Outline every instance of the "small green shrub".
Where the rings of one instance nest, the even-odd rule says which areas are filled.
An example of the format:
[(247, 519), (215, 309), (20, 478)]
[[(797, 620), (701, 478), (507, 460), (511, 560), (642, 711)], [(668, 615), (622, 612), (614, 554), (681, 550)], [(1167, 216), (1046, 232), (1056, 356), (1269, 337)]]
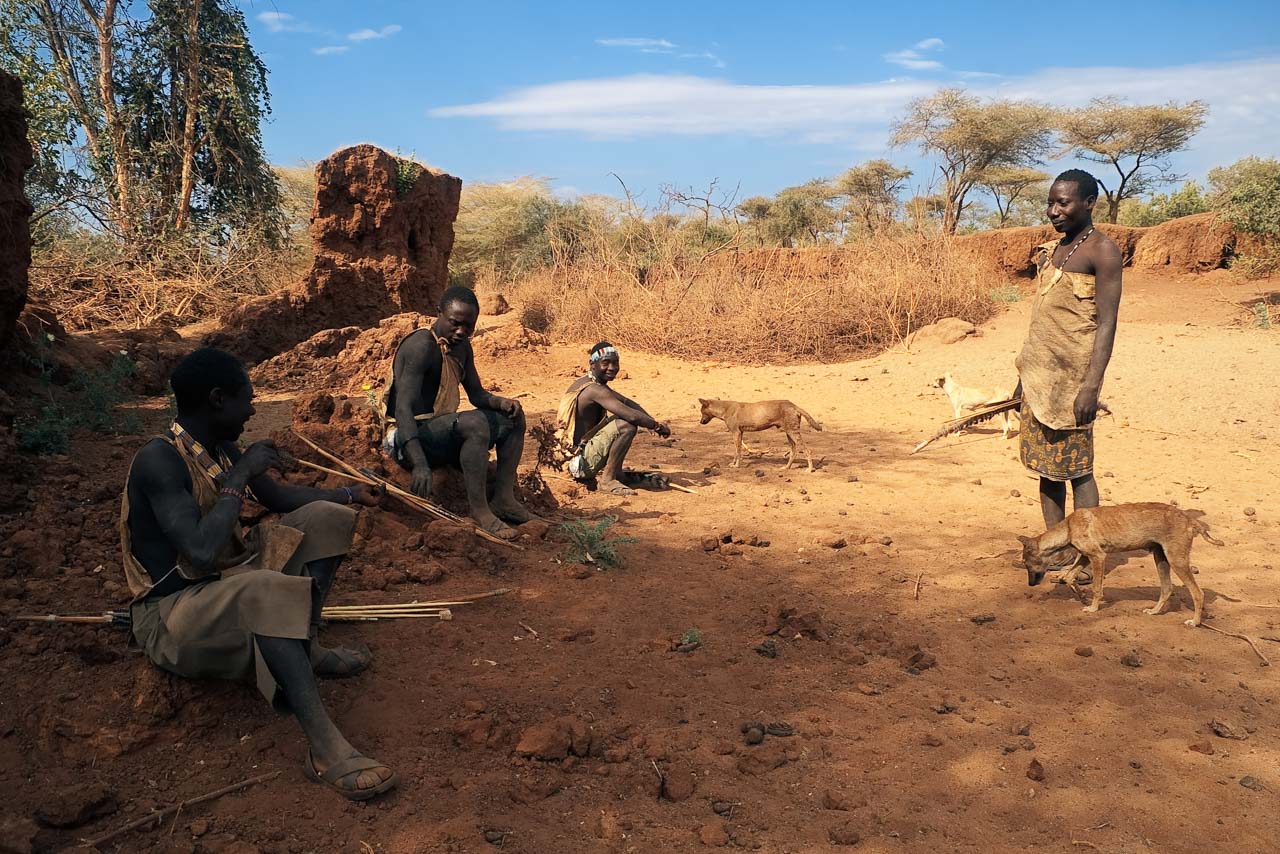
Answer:
[(38, 416), (21, 417), (16, 420), (15, 427), (19, 450), (40, 455), (64, 454), (69, 450), (71, 422), (56, 404), (43, 406)]
[(703, 641), (702, 633), (696, 628), (690, 628), (683, 632), (680, 639), (681, 646), (691, 644), (701, 645)]
[(410, 191), (424, 171), (425, 167), (414, 159), (414, 154), (410, 153), (407, 157), (396, 156), (397, 170), (397, 198), (403, 198)]
[[(142, 424), (135, 413), (117, 413), (117, 408), (128, 397), (128, 383), (137, 368), (125, 353), (119, 353), (105, 370), (76, 371), (69, 384), (64, 402), (60, 403), (49, 393), (49, 403), (42, 407), (38, 416), (17, 419), (16, 426), (19, 448), (24, 451), (41, 455), (65, 453), (69, 450), (71, 431), (81, 426), (100, 433), (135, 433), (140, 431)], [(48, 374), (44, 382), (49, 385)]]
[(1270, 308), (1267, 303), (1260, 301), (1254, 305), (1254, 326), (1260, 329), (1271, 329), (1275, 320), (1272, 315)]
[(1005, 282), (990, 291), (990, 296), (993, 302), (1007, 304), (1019, 302), (1022, 297), (1021, 293), (1015, 284), (1011, 282)]
[(603, 570), (622, 566), (623, 560), (617, 552), (617, 546), (637, 542), (633, 537), (608, 537), (607, 532), (609, 527), (617, 521), (615, 517), (608, 517), (595, 524), (577, 520), (563, 523), (559, 527), (570, 539), (565, 555), (566, 561), (595, 565), (598, 569)]

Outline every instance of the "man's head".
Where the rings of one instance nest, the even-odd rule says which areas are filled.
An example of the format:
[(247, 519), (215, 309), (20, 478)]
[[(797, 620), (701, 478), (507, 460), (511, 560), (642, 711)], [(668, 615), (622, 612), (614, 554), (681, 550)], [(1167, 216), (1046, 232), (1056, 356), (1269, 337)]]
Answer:
[(1090, 173), (1077, 169), (1072, 169), (1059, 174), (1052, 184), (1049, 191), (1046, 214), (1055, 230), (1061, 233), (1075, 233), (1088, 225), (1092, 219), (1092, 213), (1098, 197), (1098, 182)]
[(233, 441), (239, 438), (247, 421), (254, 413), (252, 384), (242, 363), (232, 354), (214, 347), (202, 347), (189, 354), (178, 363), (171, 376), (170, 382), (179, 416), (205, 419), (217, 441)]
[(600, 341), (589, 350), (589, 369), (596, 380), (607, 384), (618, 376), (620, 366), (620, 357), (616, 348), (609, 341)]
[(438, 317), (433, 327), (437, 335), (455, 345), (469, 339), (474, 332), (480, 311), (479, 304), (474, 292), (469, 287), (453, 286), (445, 290), (440, 300)]

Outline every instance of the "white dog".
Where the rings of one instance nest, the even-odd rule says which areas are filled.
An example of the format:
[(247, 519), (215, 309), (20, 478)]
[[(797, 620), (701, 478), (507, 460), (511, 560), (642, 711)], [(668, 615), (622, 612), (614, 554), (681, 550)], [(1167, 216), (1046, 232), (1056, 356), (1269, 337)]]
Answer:
[[(952, 405), (954, 418), (960, 418), (966, 410), (973, 411), (987, 405), (1007, 400), (1012, 396), (1014, 389), (1002, 390), (994, 390), (966, 387), (959, 384), (949, 372), (945, 376), (936, 380), (936, 386), (944, 390)], [(1013, 412), (1008, 411), (1002, 414), (1003, 424), (1002, 438), (1008, 439), (1011, 429)]]

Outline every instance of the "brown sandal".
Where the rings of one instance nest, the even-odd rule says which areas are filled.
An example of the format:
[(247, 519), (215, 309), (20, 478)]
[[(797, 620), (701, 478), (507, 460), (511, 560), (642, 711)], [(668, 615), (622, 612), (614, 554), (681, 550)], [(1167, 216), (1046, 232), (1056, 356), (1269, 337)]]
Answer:
[(398, 776), (393, 770), (389, 777), (377, 785), (366, 789), (356, 788), (342, 785), (342, 781), (349, 776), (364, 771), (389, 767), (378, 761), (358, 754), (335, 763), (321, 773), (316, 770), (311, 752), (309, 750), (304, 768), (307, 777), (313, 782), (322, 783), (351, 801), (362, 801), (371, 799), (388, 791), (398, 785)]

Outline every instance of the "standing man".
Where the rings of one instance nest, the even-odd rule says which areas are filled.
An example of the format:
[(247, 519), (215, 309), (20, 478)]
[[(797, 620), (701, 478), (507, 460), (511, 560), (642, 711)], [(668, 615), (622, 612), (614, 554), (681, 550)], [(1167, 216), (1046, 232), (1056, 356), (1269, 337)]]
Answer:
[(666, 479), (652, 474), (623, 470), (624, 461), (639, 428), (651, 429), (664, 438), (671, 436), (669, 427), (650, 416), (640, 405), (610, 388), (609, 384), (619, 373), (620, 359), (617, 349), (609, 342), (602, 340), (589, 350), (589, 372), (571, 384), (562, 398), (557, 413), (558, 428), (557, 433), (562, 448), (569, 457), (568, 470), (576, 480), (589, 482), (598, 478), (598, 489), (608, 493), (624, 496), (636, 494), (632, 486), (642, 485), (666, 488)]
[(1095, 177), (1076, 168), (1059, 174), (1050, 188), (1046, 215), (1061, 238), (1037, 247), (1038, 272), (1028, 335), (1016, 362), (1021, 399), (1020, 462), (1040, 477), (1040, 498), (1046, 528), (1063, 521), (1066, 511), (1066, 484), (1071, 483), (1075, 509), (1097, 507), (1100, 499), (1094, 473), (1093, 425), (1099, 408), (1099, 396), (1114, 344), (1122, 285), (1122, 254), (1114, 241), (1096, 229), (1091, 217), (1099, 192)]
[[(375, 506), (380, 496), (364, 484), (325, 491), (275, 481), (267, 472), (281, 463), (273, 442), (260, 440), (242, 453), (234, 445), (254, 411), (252, 386), (242, 364), (229, 353), (206, 346), (181, 360), (170, 378), (178, 413), (168, 432), (140, 448), (129, 468), (119, 523), (125, 575), (134, 598), (131, 609), (133, 638), (155, 665), (183, 677), (252, 680), (275, 708), (295, 714), (309, 743), (305, 769), (309, 777), (353, 800), (365, 800), (392, 789), (398, 778), (389, 767), (358, 752), (331, 721), (318, 693), (315, 676), (351, 676), (369, 665), (368, 649), (324, 649), (315, 640), (321, 609), (352, 539), (356, 515), (352, 505)], [(238, 517), (248, 489), (265, 508), (284, 514), (277, 523), (261, 523), (245, 532)]]
[[(441, 297), (438, 317), (430, 327), (413, 331), (399, 345), (392, 361), (392, 373), (384, 399), (383, 417), (389, 422), (382, 449), (412, 474), (411, 491), (425, 499), (431, 495), (433, 466), (451, 465), (462, 471), (472, 519), (481, 528), (504, 539), (513, 539), (517, 534), (507, 523), (520, 524), (533, 518), (513, 495), (517, 469), (523, 450), (526, 424), (520, 401), (488, 393), (478, 375), (470, 342), (480, 311), (476, 296), (468, 287), (449, 287)], [(489, 450), (496, 447), (497, 464), (492, 505), (486, 494)], [(465, 389), (474, 410), (459, 413), (459, 384)]]

